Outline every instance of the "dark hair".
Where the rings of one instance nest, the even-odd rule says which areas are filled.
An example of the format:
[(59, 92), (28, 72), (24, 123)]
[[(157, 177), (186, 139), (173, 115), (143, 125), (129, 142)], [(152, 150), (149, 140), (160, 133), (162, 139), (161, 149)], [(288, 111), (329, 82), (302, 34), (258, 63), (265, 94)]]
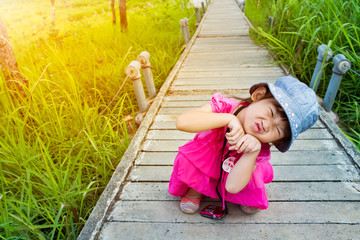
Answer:
[[(285, 111), (284, 110), (278, 102), (273, 96), (269, 90), (267, 86), (266, 85), (267, 90), (267, 94), (266, 95), (263, 99), (271, 98), (274, 99), (274, 105), (282, 120), (284, 120), (286, 123), (284, 127), (285, 127), (285, 136), (282, 138), (273, 143), (275, 146), (286, 142), (291, 140), (291, 132), (290, 123)], [(253, 101), (252, 101), (251, 97), (247, 98), (243, 98), (237, 97), (234, 96), (235, 99), (245, 102), (250, 105)]]

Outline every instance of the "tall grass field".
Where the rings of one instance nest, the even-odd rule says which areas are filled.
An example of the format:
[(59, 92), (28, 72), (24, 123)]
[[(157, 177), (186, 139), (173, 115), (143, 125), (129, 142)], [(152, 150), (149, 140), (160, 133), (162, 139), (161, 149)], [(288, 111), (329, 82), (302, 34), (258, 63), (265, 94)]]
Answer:
[[(52, 18), (52, 8), (50, 0), (0, 0), (0, 16), (4, 21), (21, 73), (29, 82), (29, 86), (24, 88), (26, 97), (10, 91), (6, 86), (4, 76), (0, 73), (0, 239), (76, 239), (127, 147), (136, 128), (133, 118), (137, 108), (131, 81), (126, 80), (125, 67), (143, 51), (148, 51), (151, 55), (150, 60), (156, 87), (159, 90), (183, 50), (183, 40), (180, 30), (179, 19), (193, 16), (194, 10), (189, 0), (155, 0), (149, 1), (127, 0), (128, 31), (120, 31), (118, 7), (116, 5), (117, 17), (117, 24), (113, 26), (110, 0), (55, 0), (55, 22)], [(190, 23), (190, 30), (194, 32), (196, 19), (192, 17)]]
[[(356, 0), (339, 1), (337, 0), (306, 0), (302, 1), (294, 0), (246, 0), (245, 13), (256, 29), (251, 33), (259, 44), (264, 44), (269, 48), (279, 62), (286, 66), (300, 79), (309, 85), (317, 59), (317, 47), (323, 44), (328, 45), (333, 51), (333, 55), (342, 54), (351, 61), (351, 68), (360, 74), (360, 1)], [(338, 114), (343, 131), (359, 150), (360, 148), (360, 77), (349, 70), (344, 76), (334, 103), (332, 110)], [(317, 93), (319, 96), (324, 97), (332, 72), (333, 64), (332, 59), (327, 62)]]

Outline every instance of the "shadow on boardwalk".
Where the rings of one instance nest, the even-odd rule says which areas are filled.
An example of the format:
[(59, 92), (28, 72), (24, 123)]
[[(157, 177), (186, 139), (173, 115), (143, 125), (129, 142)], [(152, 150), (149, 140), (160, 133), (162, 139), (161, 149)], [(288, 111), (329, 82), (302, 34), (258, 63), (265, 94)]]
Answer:
[[(198, 214), (188, 215), (179, 212), (179, 199), (168, 194), (167, 189), (173, 162), (178, 147), (193, 137), (193, 134), (176, 131), (174, 122), (177, 116), (185, 110), (203, 105), (209, 101), (214, 92), (243, 95), (252, 84), (263, 81), (273, 82), (279, 77), (285, 74), (281, 68), (273, 63), (266, 50), (254, 45), (248, 35), (249, 24), (233, 0), (213, 0), (197, 31), (158, 94), (144, 120), (82, 231), (78, 239), (250, 239), (358, 239), (360, 235), (360, 178), (359, 173), (360, 153), (342, 134), (326, 112), (322, 108), (319, 120), (312, 129), (299, 136), (289, 152), (283, 154), (273, 149), (272, 159), (275, 175), (274, 181), (267, 186), (270, 205), (268, 209), (252, 216), (244, 216), (236, 205), (230, 204), (230, 214), (220, 222), (204, 218)], [(203, 202), (202, 207), (214, 200), (208, 198)]]

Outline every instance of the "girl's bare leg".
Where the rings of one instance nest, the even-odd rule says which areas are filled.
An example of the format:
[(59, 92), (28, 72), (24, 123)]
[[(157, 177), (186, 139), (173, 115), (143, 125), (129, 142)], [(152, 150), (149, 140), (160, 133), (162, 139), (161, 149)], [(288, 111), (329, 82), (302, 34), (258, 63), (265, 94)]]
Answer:
[(185, 195), (185, 197), (190, 198), (198, 198), (202, 197), (202, 194), (191, 188), (190, 187), (188, 191)]

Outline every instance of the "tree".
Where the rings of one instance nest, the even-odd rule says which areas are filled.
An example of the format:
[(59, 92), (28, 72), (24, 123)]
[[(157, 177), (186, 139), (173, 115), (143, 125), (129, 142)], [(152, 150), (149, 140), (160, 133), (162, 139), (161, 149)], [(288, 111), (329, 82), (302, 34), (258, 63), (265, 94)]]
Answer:
[(111, 0), (111, 7), (113, 18), (113, 24), (116, 24), (116, 19), (115, 4), (115, 0)]
[(128, 22), (127, 24), (126, 8), (126, 0), (120, 0), (119, 4), (120, 18), (121, 27), (122, 31), (126, 31), (127, 30)]
[(6, 27), (0, 17), (0, 66), (5, 78), (7, 86), (11, 89), (20, 91), (21, 95), (25, 95), (23, 89), (23, 85), (28, 86), (28, 80), (22, 77), (19, 71), (17, 62), (7, 33)]
[(52, 20), (52, 27), (56, 26), (55, 25), (55, 0), (49, 0), (51, 1), (52, 9), (52, 14), (51, 12)]
[[(126, 12), (126, 0), (119, 0), (119, 4), (120, 20), (120, 26), (122, 31), (126, 31), (128, 26)], [(113, 24), (116, 24), (116, 17), (115, 4), (115, 0), (111, 0), (111, 7), (113, 19)]]

